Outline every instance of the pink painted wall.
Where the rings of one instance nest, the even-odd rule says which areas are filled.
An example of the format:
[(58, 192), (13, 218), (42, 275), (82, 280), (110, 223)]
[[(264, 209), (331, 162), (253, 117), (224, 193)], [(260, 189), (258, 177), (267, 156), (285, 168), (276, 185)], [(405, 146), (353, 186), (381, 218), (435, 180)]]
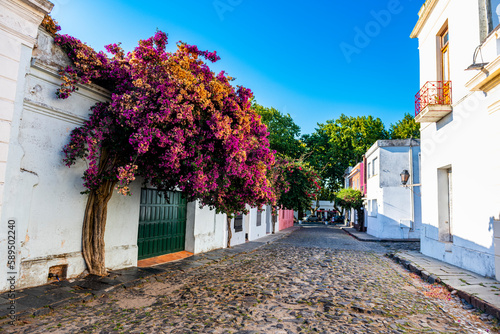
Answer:
[(294, 220), (293, 210), (279, 210), (278, 218), (279, 228), (278, 230), (282, 230), (290, 227), (293, 226)]
[(360, 163), (360, 179), (361, 185), (360, 189), (364, 196), (367, 192), (366, 172), (365, 167), (365, 159), (362, 160), (364, 161)]
[(356, 165), (351, 172), (349, 176), (349, 187), (353, 189), (360, 190), (364, 196), (367, 192), (366, 171), (366, 160), (363, 156), (363, 161), (357, 164)]

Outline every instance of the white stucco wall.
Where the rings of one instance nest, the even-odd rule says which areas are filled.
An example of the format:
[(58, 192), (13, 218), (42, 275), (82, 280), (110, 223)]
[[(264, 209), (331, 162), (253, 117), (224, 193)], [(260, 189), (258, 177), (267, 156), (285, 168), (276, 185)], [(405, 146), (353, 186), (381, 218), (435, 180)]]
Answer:
[[(266, 230), (266, 234), (272, 233), (272, 211), (270, 206), (266, 206), (265, 217)], [(277, 226), (277, 223), (276, 224)]]
[[(425, 82), (439, 80), (437, 69), (439, 58), (437, 56), (439, 46), (437, 40), (437, 36), (441, 28), (447, 23), (449, 31), (449, 49), (450, 55), (449, 59), (453, 94), (453, 103), (458, 102), (471, 91), (465, 85), (470, 79), (478, 73), (477, 71), (464, 71), (468, 66), (472, 64), (473, 55), (476, 47), (481, 44), (480, 32), (479, 27), (480, 26), (478, 1), (446, 0), (440, 0), (430, 15), (418, 36), (420, 64), (420, 86), (422, 87)], [(493, 43), (488, 43), (481, 48), (483, 59), (485, 61), (492, 61), (497, 55), (498, 47), (495, 39)], [(479, 56), (476, 61), (481, 63), (481, 56)]]
[[(421, 86), (427, 81), (437, 81), (437, 55), (436, 36), (440, 28), (448, 21), (449, 32), (450, 68), (453, 93), (453, 112), (437, 123), (422, 123), (421, 131), (422, 165), (422, 219), (423, 223), (421, 245), (422, 253), (486, 276), (495, 276), (493, 225), (500, 212), (500, 157), (499, 153), (500, 133), (497, 128), (500, 124), (500, 113), (495, 105), (500, 99), (500, 94), (498, 86), (487, 93), (480, 91), (472, 91), (475, 85), (467, 83), (475, 77), (487, 75), (478, 71), (463, 71), (471, 64), (474, 51), (480, 42), (478, 2), (451, 0), (440, 1), (428, 19), (419, 35), (420, 67), (420, 80)], [(438, 170), (444, 168), (452, 168), (452, 190), (451, 227), (453, 238), (452, 242), (439, 241), (439, 213)], [(484, 43), (482, 49), (483, 61), (479, 56), (477, 62), (489, 62), (491, 66), (497, 66), (500, 42), (494, 33)]]
[[(11, 1), (7, 0), (0, 2), (0, 113), (0, 237), (0, 263), (7, 263), (8, 221), (12, 218), (17, 222), (17, 218), (11, 215), (13, 211), (8, 209), (6, 201), (10, 198), (10, 191), (7, 184), (8, 158), (12, 154), (11, 143), (13, 128), (19, 125), (19, 119), (22, 109), (22, 98), (26, 70), (29, 66), (32, 52), (38, 32), (38, 26), (46, 13), (50, 12), (53, 5), (47, 1)], [(0, 292), (7, 288), (6, 276), (6, 270), (0, 270)], [(16, 256), (18, 260), (21, 253), (19, 236), (16, 235)], [(18, 213), (23, 214), (20, 207)]]
[[(266, 217), (267, 215), (266, 210), (264, 207), (264, 211), (260, 211), (256, 208), (252, 208), (251, 210), (250, 208), (249, 226), (248, 237), (249, 241), (251, 241), (262, 237), (266, 235)], [(261, 225), (257, 227), (257, 215), (261, 215)]]
[[(420, 186), (406, 188), (401, 186), (400, 174), (404, 169), (409, 170), (413, 177), (409, 183), (416, 184), (420, 183), (419, 168), (419, 146), (412, 146), (413, 158), (413, 168), (410, 168), (410, 146), (384, 146), (386, 141), (379, 141), (367, 152), (366, 159), (372, 165), (373, 159), (377, 158), (377, 174), (370, 177), (367, 182), (367, 201), (377, 200), (377, 212), (374, 216), (368, 206), (364, 208), (368, 212), (367, 219), (367, 233), (380, 238), (400, 239), (419, 238), (421, 225), (421, 207)], [(414, 213), (412, 217), (412, 200), (414, 204)]]
[[(380, 172), (375, 175), (367, 175), (367, 183), (366, 204), (369, 201), (377, 200), (377, 215), (375, 216), (371, 215), (372, 209), (371, 211), (368, 205), (365, 206), (365, 212), (367, 212), (367, 216), (365, 222), (367, 229), (367, 233), (377, 236), (379, 235), (380, 231), (382, 231), (382, 225), (378, 223), (378, 214), (381, 210), (381, 207), (383, 195), (383, 191), (380, 185)], [(380, 150), (375, 145), (367, 152), (366, 156), (367, 164), (370, 162), (370, 170), (374, 159), (375, 157), (379, 163), (380, 161)]]
[(499, 253), (500, 247), (500, 218), (497, 217), (497, 219), (494, 219), (493, 225), (494, 233), (494, 239), (495, 257), (495, 261), (494, 259), (495, 265), (495, 277), (498, 281), (500, 278), (500, 251)]
[[(73, 277), (82, 273), (85, 267), (81, 252), (81, 240), (83, 216), (87, 197), (79, 193), (84, 190), (81, 177), (86, 164), (81, 162), (69, 169), (62, 162), (62, 148), (68, 141), (71, 130), (80, 125), (89, 113), (89, 108), (97, 102), (107, 100), (107, 92), (96, 86), (83, 86), (67, 100), (57, 100), (55, 94), (60, 82), (57, 72), (59, 67), (68, 64), (66, 56), (52, 44), (52, 38), (40, 29), (36, 48), (33, 52), (25, 46), (21, 46), (24, 67), (19, 68), (19, 78), (23, 78), (18, 84), (9, 138), (9, 152), (5, 170), (6, 180), (3, 186), (4, 195), (1, 216), (2, 222), (12, 219), (16, 220), (18, 257), (20, 266), (17, 288), (46, 284), (49, 267), (62, 264), (68, 264), (67, 277)], [(140, 183), (132, 184), (132, 196), (126, 197), (114, 194), (108, 205), (108, 215), (105, 238), (106, 248), (106, 266), (109, 270), (137, 265), (137, 237), (140, 196)], [(5, 236), (7, 223), (2, 225), (1, 249), (7, 249)], [(6, 290), (5, 271), (0, 271), (0, 290)], [(3, 250), (0, 256), (5, 257)]]
[[(334, 202), (332, 201), (320, 200), (319, 203), (319, 208), (326, 210), (334, 210)], [(315, 206), (315, 203), (314, 204)]]
[(211, 210), (207, 207), (200, 207), (198, 202), (190, 202), (187, 206), (186, 238), (185, 245), (186, 250), (195, 254), (226, 247), (227, 241), (227, 222), (225, 214), (217, 214), (215, 210)]
[(243, 230), (240, 232), (235, 232), (234, 225), (234, 218), (232, 219), (231, 224), (231, 230), (232, 234), (231, 241), (231, 246), (233, 246), (244, 243), (246, 242), (245, 237), (246, 233), (247, 233), (245, 221), (246, 220), (248, 215), (243, 215)]
[[(422, 178), (424, 185), (422, 191), (423, 219), (424, 223), (421, 248), (422, 253), (487, 276), (495, 276), (493, 237), (493, 223), (500, 213), (500, 163), (498, 153), (498, 144), (500, 140), (495, 124), (500, 124), (500, 113), (489, 114), (487, 108), (492, 100), (498, 101), (500, 95), (496, 91), (487, 100), (480, 103), (464, 122), (459, 121), (460, 114), (464, 112), (467, 101), (455, 106), (451, 116), (441, 122), (428, 124), (422, 130)], [(454, 241), (450, 244), (439, 241), (438, 182), (438, 169), (449, 166), (452, 170), (452, 211), (451, 228)], [(475, 99), (480, 92), (472, 95), (469, 99)], [(436, 143), (435, 138), (439, 138), (440, 142)]]

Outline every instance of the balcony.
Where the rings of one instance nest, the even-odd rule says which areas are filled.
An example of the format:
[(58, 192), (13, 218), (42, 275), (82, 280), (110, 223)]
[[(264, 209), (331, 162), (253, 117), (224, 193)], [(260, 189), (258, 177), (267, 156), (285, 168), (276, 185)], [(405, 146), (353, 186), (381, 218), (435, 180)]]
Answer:
[(452, 111), (452, 88), (451, 81), (427, 81), (415, 96), (415, 122), (437, 122)]

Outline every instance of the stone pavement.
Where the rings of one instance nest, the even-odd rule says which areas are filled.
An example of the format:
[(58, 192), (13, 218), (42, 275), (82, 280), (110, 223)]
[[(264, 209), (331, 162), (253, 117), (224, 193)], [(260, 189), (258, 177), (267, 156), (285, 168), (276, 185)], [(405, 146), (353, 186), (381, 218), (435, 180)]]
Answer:
[[(229, 249), (220, 249), (192, 256), (175, 262), (171, 262), (147, 268), (140, 268), (134, 267), (120, 270), (110, 271), (108, 277), (102, 277), (91, 275), (78, 279), (72, 279), (53, 283), (41, 286), (19, 290), (15, 292), (15, 306), (17, 318), (21, 319), (26, 317), (47, 314), (56, 308), (80, 301), (88, 301), (118, 288), (128, 288), (142, 284), (156, 275), (178, 271), (185, 271), (205, 265), (213, 261), (219, 261), (225, 258), (252, 251), (264, 245), (277, 240), (300, 228), (294, 226), (276, 233), (267, 235), (254, 241), (235, 246)], [(6, 316), (10, 313), (7, 308), (10, 304), (8, 291), (0, 295), (0, 325), (11, 320)]]
[(444, 284), (450, 291), (456, 291), (457, 295), (472, 306), (500, 319), (500, 282), (493, 279), (482, 276), (475, 273), (449, 264), (424, 255), (419, 252), (411, 251), (399, 251), (389, 255), (395, 260), (400, 263), (409, 270), (419, 275), (425, 280), (431, 283), (435, 282)]
[(93, 296), (88, 301), (69, 304), (56, 308), (47, 314), (23, 319), (14, 326), (1, 326), (0, 331), (31, 334), (44, 333), (202, 333), (230, 334), (277, 333), (283, 334), (300, 333), (484, 333), (496, 331), (496, 323), (486, 316), (483, 322), (473, 310), (465, 310), (458, 297), (454, 297), (444, 288), (426, 283), (385, 256), (387, 248), (381, 243), (365, 243), (355, 239), (336, 227), (324, 226), (304, 227), (273, 242), (254, 247), (243, 245), (248, 250), (221, 257), (216, 252), (202, 260), (192, 261), (198, 265), (191, 268), (166, 270), (134, 285)]
[[(418, 251), (406, 249), (395, 252), (388, 251), (388, 255), (407, 269), (417, 274), (430, 283), (442, 283), (451, 291), (455, 291), (461, 299), (472, 306), (493, 316), (500, 320), (500, 282), (493, 279), (484, 277), (477, 274), (424, 255)], [(410, 242), (415, 239), (402, 240), (395, 239), (380, 239), (350, 227), (342, 227), (343, 230), (360, 241), (379, 242)]]

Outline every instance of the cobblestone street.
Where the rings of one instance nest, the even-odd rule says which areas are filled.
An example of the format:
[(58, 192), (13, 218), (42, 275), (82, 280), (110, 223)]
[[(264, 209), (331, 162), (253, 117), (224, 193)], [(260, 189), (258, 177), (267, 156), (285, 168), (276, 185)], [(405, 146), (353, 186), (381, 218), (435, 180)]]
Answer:
[(358, 241), (341, 230), (333, 227), (305, 227), (280, 240), (249, 253), (219, 260), (191, 270), (160, 275), (141, 286), (115, 291), (85, 303), (80, 303), (58, 309), (47, 315), (22, 320), (17, 326), (3, 325), (3, 332), (34, 333), (259, 333), (479, 333), (495, 332), (493, 321), (468, 309), (455, 297), (443, 289), (423, 282), (384, 256), (387, 251), (396, 247), (416, 247), (408, 243), (388, 244)]

